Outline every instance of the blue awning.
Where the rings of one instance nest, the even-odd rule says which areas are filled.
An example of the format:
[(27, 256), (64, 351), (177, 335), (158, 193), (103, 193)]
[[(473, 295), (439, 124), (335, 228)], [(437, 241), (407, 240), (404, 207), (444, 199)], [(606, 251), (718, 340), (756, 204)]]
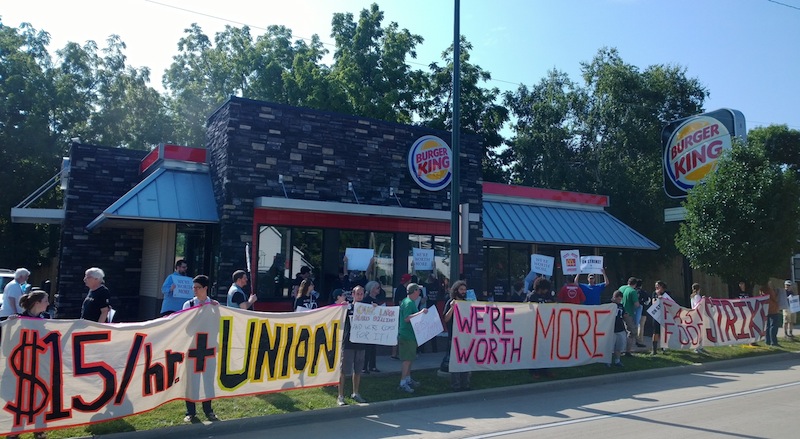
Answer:
[(86, 227), (89, 231), (108, 219), (140, 220), (193, 223), (218, 223), (219, 219), (210, 177), (207, 172), (186, 171), (173, 169), (162, 168), (155, 171), (106, 209)]
[(483, 238), (489, 240), (597, 247), (655, 250), (660, 247), (610, 214), (600, 209), (586, 210), (483, 200)]

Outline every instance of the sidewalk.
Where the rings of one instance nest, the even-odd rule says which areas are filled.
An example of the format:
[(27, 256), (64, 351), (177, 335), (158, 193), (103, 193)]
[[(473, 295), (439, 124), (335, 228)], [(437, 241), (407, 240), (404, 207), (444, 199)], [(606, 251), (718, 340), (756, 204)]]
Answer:
[[(533, 394), (580, 386), (589, 388), (616, 382), (624, 381), (652, 379), (654, 370), (644, 370), (600, 375), (581, 378), (546, 381), (514, 386), (483, 389), (462, 393), (449, 393), (362, 404), (352, 404), (347, 406), (231, 420), (205, 424), (183, 425), (159, 429), (102, 435), (102, 439), (155, 439), (175, 435), (206, 437), (234, 432), (263, 430), (305, 422), (323, 420), (329, 418), (360, 417), (423, 407), (434, 407), (456, 403), (467, 397), (472, 400), (489, 400), (511, 396)], [(751, 366), (782, 361), (790, 361), (800, 362), (800, 352), (785, 353), (750, 357), (732, 360), (727, 360), (658, 369), (658, 378), (732, 368)], [(420, 354), (414, 364), (414, 370), (438, 369), (444, 352)], [(379, 353), (376, 363), (382, 374), (399, 374), (400, 362)], [(79, 439), (92, 439), (88, 437)]]

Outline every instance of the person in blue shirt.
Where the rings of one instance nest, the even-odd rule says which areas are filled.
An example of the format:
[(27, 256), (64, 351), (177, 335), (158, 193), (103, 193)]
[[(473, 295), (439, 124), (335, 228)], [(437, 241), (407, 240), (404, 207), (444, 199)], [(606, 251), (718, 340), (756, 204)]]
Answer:
[(606, 287), (607, 277), (605, 268), (602, 269), (603, 282), (598, 284), (596, 281), (596, 275), (592, 273), (588, 275), (588, 284), (579, 284), (580, 273), (575, 276), (574, 283), (578, 283), (585, 296), (585, 305), (601, 305), (601, 296)]
[(180, 259), (175, 264), (175, 271), (166, 278), (162, 286), (163, 299), (160, 314), (161, 317), (168, 315), (181, 310), (186, 299), (184, 298), (174, 296), (174, 291), (176, 287), (173, 276), (187, 276), (188, 264), (184, 259)]

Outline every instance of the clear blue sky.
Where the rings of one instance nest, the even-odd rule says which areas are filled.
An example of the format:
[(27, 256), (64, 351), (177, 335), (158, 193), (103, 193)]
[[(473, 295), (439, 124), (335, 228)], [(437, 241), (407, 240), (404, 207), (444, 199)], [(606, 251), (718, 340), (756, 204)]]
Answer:
[[(624, 61), (643, 69), (652, 64), (677, 64), (686, 67), (689, 76), (698, 78), (710, 91), (706, 111), (726, 107), (743, 111), (749, 128), (781, 123), (800, 130), (800, 0), (500, 0), (461, 0), (461, 31), (473, 45), (472, 61), (493, 74), (491, 85), (504, 90), (537, 83), (552, 67), (567, 72), (574, 81), (579, 81), (580, 62), (590, 60), (601, 46), (616, 47)], [(16, 27), (24, 21), (51, 34), (53, 51), (69, 41), (95, 40), (102, 48), (109, 34), (118, 34), (127, 45), (126, 53), (132, 66), (151, 68), (152, 85), (161, 90), (161, 75), (177, 52), (177, 42), (190, 23), (198, 23), (210, 37), (227, 25), (249, 25), (257, 36), (270, 24), (286, 25), (299, 38), (318, 34), (331, 50), (330, 23), (333, 12), (357, 12), (374, 2), (366, 0), (303, 0), (255, 2), (251, 0), (69, 0), (6, 0), (0, 10), (3, 25)], [(453, 2), (449, 0), (385, 0), (377, 2), (385, 13), (385, 25), (392, 21), (425, 38), (413, 66), (422, 67), (440, 59), (441, 52), (453, 41)]]

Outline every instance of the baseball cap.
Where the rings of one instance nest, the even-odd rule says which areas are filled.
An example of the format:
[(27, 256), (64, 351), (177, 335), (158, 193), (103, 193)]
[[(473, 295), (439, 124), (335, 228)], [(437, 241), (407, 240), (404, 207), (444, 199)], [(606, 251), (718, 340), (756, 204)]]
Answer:
[(412, 277), (410, 274), (407, 273), (402, 275), (400, 280), (402, 284), (403, 283), (406, 283), (410, 281)]
[(338, 288), (332, 292), (332, 297), (334, 301), (340, 296), (344, 294), (344, 292), (342, 289)]
[(790, 286), (788, 285), (793, 285), (793, 282), (791, 280), (786, 280), (784, 283), (784, 285)]

